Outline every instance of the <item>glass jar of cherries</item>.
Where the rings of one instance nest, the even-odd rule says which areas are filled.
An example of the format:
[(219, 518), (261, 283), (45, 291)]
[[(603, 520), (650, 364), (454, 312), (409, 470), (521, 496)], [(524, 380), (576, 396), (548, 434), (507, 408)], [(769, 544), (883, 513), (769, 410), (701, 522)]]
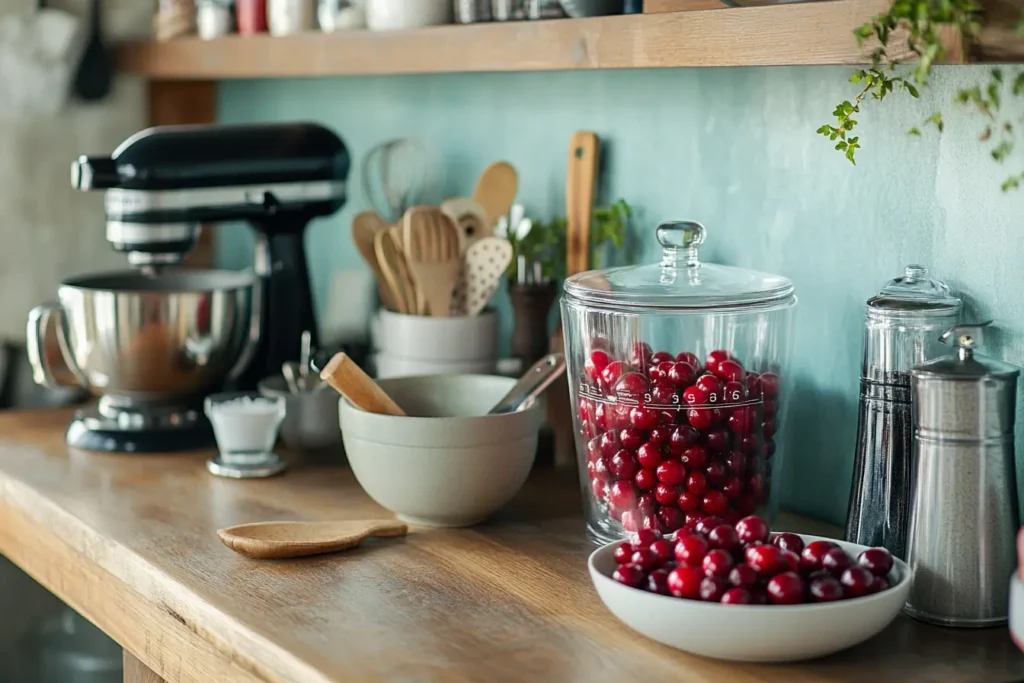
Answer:
[(610, 542), (645, 527), (665, 533), (696, 525), (705, 516), (717, 516), (730, 523), (753, 513), (772, 518), (777, 504), (773, 489), (781, 459), (780, 429), (795, 298), (793, 283), (784, 277), (699, 261), (698, 247), (705, 241), (706, 228), (694, 222), (663, 223), (656, 232), (663, 251), (661, 263), (581, 273), (567, 279), (561, 305), (578, 453), (588, 529), (595, 541)]

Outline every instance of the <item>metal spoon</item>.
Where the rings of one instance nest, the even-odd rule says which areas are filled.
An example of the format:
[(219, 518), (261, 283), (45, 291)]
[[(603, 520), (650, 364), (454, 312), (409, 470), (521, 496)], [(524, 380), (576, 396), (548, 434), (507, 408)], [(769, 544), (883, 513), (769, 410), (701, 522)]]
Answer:
[(282, 372), (290, 393), (295, 394), (301, 393), (299, 384), (300, 380), (298, 370), (294, 362), (285, 362), (282, 366)]
[(489, 413), (493, 415), (517, 412), (528, 408), (539, 395), (565, 371), (565, 358), (563, 353), (553, 353), (544, 357), (523, 374), (521, 378), (508, 393)]

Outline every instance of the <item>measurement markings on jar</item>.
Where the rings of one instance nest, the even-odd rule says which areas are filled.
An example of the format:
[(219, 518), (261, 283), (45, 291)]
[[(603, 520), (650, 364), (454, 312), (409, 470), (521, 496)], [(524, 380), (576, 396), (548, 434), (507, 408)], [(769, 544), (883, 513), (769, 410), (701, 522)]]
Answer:
[(646, 393), (641, 397), (628, 394), (605, 395), (601, 390), (591, 385), (581, 384), (579, 388), (579, 396), (600, 403), (633, 407), (644, 407), (657, 410), (678, 410), (732, 409), (741, 407), (760, 406), (764, 403), (762, 397), (749, 398), (742, 400), (733, 400), (729, 402), (722, 400), (716, 401), (717, 396), (713, 395), (709, 397), (709, 402), (700, 404), (689, 404), (676, 393), (673, 403), (654, 403), (652, 394)]

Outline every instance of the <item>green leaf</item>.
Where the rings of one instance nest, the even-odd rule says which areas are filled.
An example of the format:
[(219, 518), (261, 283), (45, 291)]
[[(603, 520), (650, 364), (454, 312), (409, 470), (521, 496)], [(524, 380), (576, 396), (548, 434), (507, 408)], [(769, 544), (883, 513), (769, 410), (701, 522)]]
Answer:
[(1001, 188), (1002, 192), (1007, 192), (1013, 189), (1018, 189), (1020, 185), (1020, 179), (1016, 176), (1011, 176), (1002, 183)]
[(919, 98), (919, 92), (913, 85), (908, 82), (904, 81), (904, 85), (913, 98)]
[(1003, 73), (1001, 69), (997, 67), (991, 70), (991, 75), (994, 80), (999, 83), (1002, 83), (1003, 79)]
[(997, 84), (991, 82), (988, 86), (987, 91), (989, 98), (991, 104), (993, 108), (998, 109), (1000, 105), (1000, 97)]
[(936, 112), (929, 116), (926, 120), (925, 124), (934, 124), (940, 133), (944, 131), (944, 123), (941, 112)]
[(995, 161), (1002, 163), (1013, 150), (1013, 145), (1011, 142), (1004, 140), (999, 143), (996, 147), (991, 150), (990, 154)]
[(918, 128), (914, 127), (915, 128), (911, 128), (908, 132), (908, 135), (920, 137), (922, 135), (920, 130)]
[(1024, 71), (1017, 73), (1014, 79), (1012, 89), (1013, 95), (1018, 96), (1024, 92)]
[(830, 134), (831, 128), (830, 126), (826, 124), (818, 128), (816, 132), (818, 134), (824, 135), (826, 136)]

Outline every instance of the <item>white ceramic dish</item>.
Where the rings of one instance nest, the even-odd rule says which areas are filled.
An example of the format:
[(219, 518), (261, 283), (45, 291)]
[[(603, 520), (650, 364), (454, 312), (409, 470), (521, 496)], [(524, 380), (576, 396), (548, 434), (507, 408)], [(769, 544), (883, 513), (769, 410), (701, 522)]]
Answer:
[(407, 360), (460, 363), (485, 360), (495, 364), (497, 355), (498, 319), (494, 309), (487, 309), (478, 316), (442, 317), (414, 316), (382, 310), (373, 325), (373, 344), (378, 353)]
[[(680, 599), (646, 592), (617, 583), (610, 577), (617, 565), (612, 554), (619, 541), (602, 547), (592, 553), (588, 561), (591, 577), (601, 599), (611, 612), (628, 626), (646, 636), (666, 645), (697, 655), (724, 660), (765, 663), (799, 661), (831, 654), (856, 645), (879, 633), (899, 615), (909, 593), (911, 572), (905, 563), (897, 559), (889, 578), (895, 583), (887, 591), (856, 599), (829, 603), (786, 606), (734, 606)], [(826, 538), (835, 542), (854, 557), (867, 547)], [(800, 535), (807, 542), (820, 539), (816, 536)]]
[(539, 402), (522, 412), (493, 416), (485, 414), (515, 385), (516, 379), (479, 375), (443, 376), (402, 378), (380, 381), (380, 385), (408, 414), (400, 417), (363, 412), (343, 399), (340, 403), (340, 420), (345, 448), (353, 474), (370, 497), (408, 522), (427, 526), (460, 527), (479, 523), (510, 501), (524, 483), (535, 459), (541, 414)]
[(449, 0), (366, 0), (366, 21), (369, 28), (375, 31), (396, 31), (450, 23), (453, 19), (453, 3)]

